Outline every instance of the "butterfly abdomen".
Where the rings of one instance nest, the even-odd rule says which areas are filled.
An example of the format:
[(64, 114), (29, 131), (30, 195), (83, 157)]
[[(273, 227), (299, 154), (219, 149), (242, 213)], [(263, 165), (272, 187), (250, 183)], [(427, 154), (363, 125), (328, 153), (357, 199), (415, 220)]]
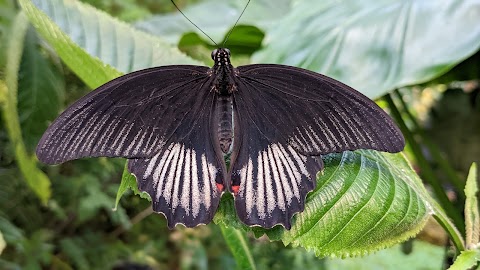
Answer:
[(217, 105), (218, 121), (217, 134), (221, 149), (224, 154), (226, 154), (230, 151), (233, 140), (233, 121), (232, 112), (233, 114), (232, 105), (232, 99), (231, 95), (219, 95)]

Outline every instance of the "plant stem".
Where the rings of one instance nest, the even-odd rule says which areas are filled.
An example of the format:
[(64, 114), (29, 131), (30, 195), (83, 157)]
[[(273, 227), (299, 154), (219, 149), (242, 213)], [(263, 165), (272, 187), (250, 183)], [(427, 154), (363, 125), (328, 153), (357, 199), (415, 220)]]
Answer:
[(433, 216), (437, 221), (445, 230), (449, 235), (457, 250), (457, 255), (461, 253), (461, 252), (465, 250), (465, 243), (462, 237), (462, 235), (452, 222), (448, 217), (445, 212), (440, 205), (436, 202), (432, 200), (432, 202), (431, 202), (434, 212)]
[(256, 267), (243, 233), (240, 231), (232, 227), (228, 227), (224, 225), (219, 225), (223, 236), (233, 255), (237, 264), (237, 269), (256, 269)]
[(12, 34), (8, 44), (6, 55), (5, 82), (0, 81), (0, 92), (3, 110), (3, 116), (7, 132), (15, 153), (15, 159), (26, 182), (28, 187), (33, 191), (44, 205), (46, 205), (51, 195), (50, 182), (49, 178), (40, 170), (36, 166), (36, 161), (28, 154), (23, 141), (18, 112), (17, 109), (18, 73), (22, 56), (25, 36), (29, 25), (28, 20), (23, 11), (17, 14), (14, 21), (12, 29), (10, 30)]
[(445, 209), (448, 214), (448, 216), (452, 218), (455, 224), (459, 228), (464, 228), (464, 223), (462, 217), (459, 212), (455, 208), (448, 198), (443, 188), (440, 183), (436, 178), (434, 173), (425, 157), (422, 152), (420, 146), (415, 140), (413, 135), (407, 127), (401, 116), (399, 111), (389, 93), (388, 95), (385, 96), (385, 99), (388, 104), (391, 111), (393, 117), (399, 125), (399, 126), (409, 145), (421, 169), (422, 178), (431, 186), (436, 197), (439, 201), (441, 206)]
[(397, 88), (394, 92), (398, 100), (402, 106), (403, 111), (408, 117), (414, 126), (416, 133), (421, 136), (422, 141), (428, 149), (433, 158), (440, 166), (443, 171), (455, 188), (460, 201), (462, 202), (466, 199), (463, 191), (465, 182), (461, 180), (445, 158), (442, 155), (438, 148), (428, 137), (418, 123), (417, 119), (414, 117), (408, 109), (408, 107), (405, 102), (402, 98), (401, 94)]

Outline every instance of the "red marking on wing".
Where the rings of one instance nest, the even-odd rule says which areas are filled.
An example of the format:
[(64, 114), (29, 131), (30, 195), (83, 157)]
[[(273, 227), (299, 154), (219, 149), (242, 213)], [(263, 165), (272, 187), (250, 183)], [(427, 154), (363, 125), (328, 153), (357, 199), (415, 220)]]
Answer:
[(217, 183), (216, 184), (217, 189), (221, 192), (221, 190), (222, 192), (224, 188), (223, 184)]
[(232, 190), (235, 195), (238, 193), (240, 186), (232, 186)]

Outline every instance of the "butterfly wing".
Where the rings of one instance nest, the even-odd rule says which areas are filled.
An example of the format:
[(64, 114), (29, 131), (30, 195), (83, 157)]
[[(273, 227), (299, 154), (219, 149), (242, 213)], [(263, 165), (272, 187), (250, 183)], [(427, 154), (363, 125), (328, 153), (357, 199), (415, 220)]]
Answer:
[[(182, 123), (177, 130), (177, 133), (185, 134), (181, 140), (171, 142), (152, 158), (130, 159), (128, 165), (129, 171), (135, 175), (140, 190), (148, 192), (152, 199), (154, 211), (162, 213), (166, 216), (169, 228), (173, 228), (177, 224), (182, 224), (188, 227), (193, 227), (199, 224), (207, 224), (212, 220), (217, 208), (223, 187), (226, 169), (223, 160), (223, 155), (219, 154), (220, 150), (218, 144), (214, 144), (215, 136), (214, 129), (210, 129), (215, 111), (215, 96), (210, 93), (203, 101), (202, 109), (197, 111), (196, 121), (192, 123)], [(208, 93), (208, 89), (204, 89)]]
[(109, 82), (90, 93), (72, 105), (52, 123), (43, 136), (37, 147), (37, 156), (45, 163), (54, 164), (77, 158), (103, 156), (129, 158), (128, 165), (129, 171), (135, 175), (140, 190), (148, 192), (152, 199), (153, 209), (167, 216), (169, 228), (181, 223), (189, 227), (210, 222), (217, 207), (221, 193), (217, 186), (222, 187), (226, 171), (226, 166), (212, 135), (211, 116), (214, 111), (215, 96), (211, 91), (212, 77), (207, 74), (209, 68), (197, 66), (169, 66), (149, 69), (128, 74)]
[(303, 210), (305, 195), (315, 187), (316, 173), (324, 167), (318, 155), (357, 149), (372, 149), (396, 153), (404, 148), (404, 140), (401, 133), (385, 112), (372, 101), (358, 92), (339, 82), (320, 74), (293, 67), (277, 65), (249, 65), (238, 67), (236, 82), (238, 91), (234, 92), (234, 101), (236, 120), (236, 129), (243, 133), (236, 133), (237, 140), (232, 157), (232, 190), (238, 189), (235, 195), (235, 204), (240, 218), (247, 224), (257, 224), (268, 228), (280, 223), (287, 228), (290, 228), (290, 219), (295, 213)]
[(102, 156), (113, 157), (153, 157), (174, 136), (180, 137), (184, 135), (177, 130), (181, 123), (194, 122), (199, 108), (198, 92), (209, 79), (207, 73), (208, 67), (194, 66), (167, 66), (148, 69), (130, 73), (108, 82), (79, 100), (72, 105), (57, 118), (45, 132), (37, 147), (37, 157), (43, 162), (49, 164), (56, 164), (77, 158)]

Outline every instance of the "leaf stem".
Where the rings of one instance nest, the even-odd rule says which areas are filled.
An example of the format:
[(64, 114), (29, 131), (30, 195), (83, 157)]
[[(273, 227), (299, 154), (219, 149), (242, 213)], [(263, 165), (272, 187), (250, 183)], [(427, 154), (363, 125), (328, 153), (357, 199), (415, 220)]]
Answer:
[(449, 235), (457, 250), (457, 255), (461, 253), (461, 252), (465, 250), (465, 243), (462, 237), (462, 235), (452, 222), (448, 217), (445, 212), (442, 208), (437, 202), (432, 200), (432, 205), (434, 212), (433, 216), (438, 223), (442, 226)]
[(455, 224), (458, 228), (464, 228), (464, 223), (462, 217), (458, 211), (453, 205), (448, 198), (443, 188), (440, 183), (436, 178), (434, 173), (424, 155), (423, 154), (419, 144), (416, 141), (413, 134), (408, 128), (402, 118), (400, 113), (393, 100), (389, 93), (384, 98), (388, 104), (393, 117), (397, 122), (411, 149), (414, 154), (417, 161), (421, 169), (422, 178), (431, 186), (436, 197), (439, 201), (441, 206), (445, 209), (448, 214), (453, 220)]
[(243, 233), (241, 231), (234, 228), (219, 224), (223, 236), (226, 242), (234, 257), (237, 264), (237, 269), (250, 269), (254, 270), (256, 267)]

